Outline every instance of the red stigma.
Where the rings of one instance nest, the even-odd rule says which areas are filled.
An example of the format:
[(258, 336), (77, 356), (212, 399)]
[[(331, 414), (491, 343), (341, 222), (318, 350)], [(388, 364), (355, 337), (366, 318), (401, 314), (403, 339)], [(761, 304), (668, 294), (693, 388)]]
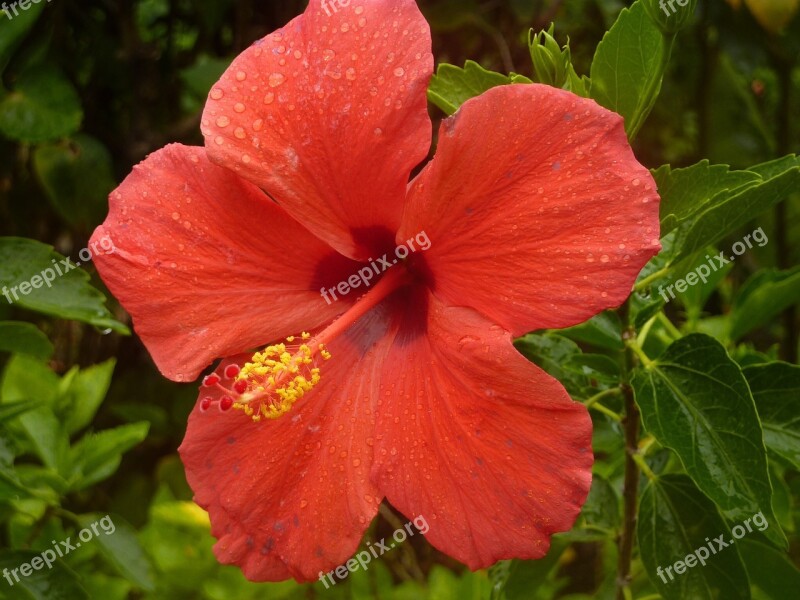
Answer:
[(230, 409), (231, 408), (233, 404), (233, 400), (231, 397), (227, 396), (223, 396), (220, 400), (220, 408), (222, 411), (226, 411)]
[(203, 387), (211, 387), (215, 385), (221, 381), (220, 377), (216, 374), (212, 374), (207, 376), (203, 379)]
[(247, 384), (246, 380), (240, 380), (235, 382), (233, 387), (235, 391), (239, 394), (244, 394), (247, 389)]
[(224, 374), (226, 378), (233, 378), (237, 376), (240, 372), (240, 367), (235, 364), (229, 364), (224, 370)]
[(200, 410), (202, 411), (206, 411), (210, 408), (212, 401), (213, 400), (209, 397), (205, 397), (201, 400), (200, 405)]

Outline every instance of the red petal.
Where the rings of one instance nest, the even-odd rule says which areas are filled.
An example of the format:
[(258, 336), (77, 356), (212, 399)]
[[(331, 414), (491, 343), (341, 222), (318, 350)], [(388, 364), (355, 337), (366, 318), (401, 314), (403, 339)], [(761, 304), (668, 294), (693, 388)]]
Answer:
[(658, 195), (650, 172), (636, 161), (626, 138), (621, 117), (592, 102), (551, 86), (535, 85), (499, 86), (464, 104), (456, 115), (442, 124), (436, 157), (411, 185), (409, 202), (397, 243), (425, 230), (433, 245), (424, 255), (437, 294), (449, 304), (472, 307), (517, 335), (538, 328), (559, 328), (573, 325), (626, 300), (638, 272), (659, 249)]
[(587, 495), (591, 480), (591, 420), (584, 406), (571, 400), (561, 384), (521, 356), (512, 346), (510, 334), (469, 309), (446, 307), (430, 295), (426, 323), (409, 310), (397, 340), (384, 364), (382, 403), (377, 419), (375, 456), (372, 477), (389, 502), (410, 518), (422, 517), (430, 527), (425, 537), (438, 549), (476, 569), (486, 567), (503, 558), (541, 558), (548, 551), (550, 535), (570, 529)]
[[(277, 581), (293, 577), (301, 581), (312, 581), (351, 558), (382, 499), (368, 476), (373, 458), (373, 432), (381, 363), (388, 347), (385, 314), (378, 308), (365, 317), (346, 334), (328, 345), (333, 358), (321, 364), (321, 381), (284, 416), (276, 420), (254, 423), (239, 410), (221, 411), (215, 403), (206, 412), (200, 408), (206, 395), (216, 401), (223, 392), (201, 388), (198, 404), (190, 416), (187, 432), (180, 451), (196, 502), (210, 513), (213, 534), (219, 538), (214, 550), (221, 563), (239, 565), (248, 579), (256, 581)], [(222, 377), (229, 361), (225, 361), (216, 371)]]
[(312, 0), (304, 14), (241, 53), (212, 90), (201, 122), (211, 160), (233, 169), (262, 188), (317, 235), (348, 256), (366, 259), (384, 245), (391, 245), (401, 217), (410, 171), (428, 155), (432, 126), (427, 112), (426, 91), (433, 67), (429, 27), (412, 0), (377, 0), (345, 6), (328, 0), (329, 17), (318, 0)]
[(205, 149), (171, 145), (151, 155), (131, 173), (110, 198), (110, 215), (91, 237), (94, 245), (108, 235), (115, 247), (113, 254), (100, 254), (94, 259), (104, 282), (132, 316), (136, 330), (164, 375), (178, 381), (191, 381), (215, 358), (240, 352), (284, 336), (315, 327), (333, 318), (348, 303), (346, 299), (330, 306), (320, 297), (319, 286), (330, 277), (339, 282), (339, 273), (351, 274), (358, 265), (339, 255), (303, 228), (253, 185), (207, 160)]

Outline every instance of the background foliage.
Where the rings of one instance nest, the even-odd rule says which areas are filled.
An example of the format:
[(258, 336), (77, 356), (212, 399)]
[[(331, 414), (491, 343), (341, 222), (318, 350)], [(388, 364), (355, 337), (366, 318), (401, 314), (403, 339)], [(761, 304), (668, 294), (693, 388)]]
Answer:
[[(111, 514), (118, 530), (102, 544), (100, 538), (12, 589), (0, 579), (0, 597), (66, 599), (471, 598), (747, 598), (784, 600), (800, 588), (797, 498), (800, 493), (800, 383), (796, 305), (800, 299), (800, 161), (791, 154), (800, 150), (800, 21), (797, 0), (699, 1), (691, 18), (665, 17), (655, 1), (641, 0), (625, 10), (618, 0), (427, 0), (419, 2), (433, 29), (438, 73), (430, 88), (431, 115), (438, 120), (490, 86), (540, 81), (586, 95), (623, 114), (639, 160), (653, 169), (662, 197), (663, 252), (646, 267), (628, 304), (567, 331), (531, 333), (517, 342), (520, 351), (562, 381), (574, 398), (592, 408), (596, 465), (591, 495), (573, 531), (555, 537), (550, 555), (538, 562), (508, 561), (472, 574), (415, 537), (329, 591), (319, 584), (248, 584), (237, 569), (216, 564), (206, 514), (194, 505), (176, 454), (197, 389), (164, 381), (129, 328), (127, 318), (87, 263), (12, 306), (0, 298), (0, 567), (14, 567), (76, 531), (95, 515)], [(0, 17), (0, 285), (14, 286), (66, 256), (76, 257), (106, 213), (108, 194), (144, 156), (171, 141), (200, 145), (199, 118), (209, 88), (237, 53), (304, 10), (304, 1), (209, 0), (57, 0), (33, 5), (12, 20)], [(761, 510), (771, 525), (667, 585), (657, 577), (655, 567), (666, 566)], [(760, 226), (769, 239), (666, 304), (659, 292)], [(384, 506), (365, 539), (386, 537), (406, 520)]]

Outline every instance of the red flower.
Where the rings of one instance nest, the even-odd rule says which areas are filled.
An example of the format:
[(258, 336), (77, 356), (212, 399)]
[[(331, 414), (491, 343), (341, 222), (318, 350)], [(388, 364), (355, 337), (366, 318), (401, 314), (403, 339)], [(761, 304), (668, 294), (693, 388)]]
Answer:
[[(240, 54), (211, 92), (202, 120), (206, 148), (172, 145), (149, 156), (112, 195), (109, 218), (94, 236), (111, 235), (118, 251), (96, 259), (101, 276), (131, 314), (137, 331), (165, 376), (177, 381), (192, 381), (214, 358), (227, 356), (202, 388), (180, 451), (198, 503), (209, 511), (219, 560), (239, 565), (252, 580), (314, 579), (352, 556), (383, 498), (410, 518), (425, 517), (430, 544), (476, 569), (506, 558), (543, 557), (553, 533), (569, 529), (589, 491), (592, 461), (590, 417), (557, 381), (515, 352), (511, 339), (530, 330), (571, 326), (624, 301), (639, 270), (659, 249), (658, 199), (650, 173), (634, 159), (618, 116), (570, 93), (536, 84), (498, 87), (469, 102), (441, 126), (437, 155), (409, 185), (410, 171), (426, 157), (432, 136), (425, 95), (433, 65), (429, 29), (412, 0), (360, 0), (336, 9), (312, 0), (306, 13)], [(375, 279), (346, 295), (336, 285), (371, 267)], [(430, 243), (382, 273), (398, 245)], [(241, 354), (294, 334), (299, 339), (255, 355)]]

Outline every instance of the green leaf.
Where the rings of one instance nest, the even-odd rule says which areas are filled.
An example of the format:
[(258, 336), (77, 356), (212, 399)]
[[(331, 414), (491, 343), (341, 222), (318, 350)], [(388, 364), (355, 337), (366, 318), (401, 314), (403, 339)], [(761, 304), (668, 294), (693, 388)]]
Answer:
[(619, 364), (608, 356), (599, 354), (578, 354), (570, 357), (565, 366), (568, 370), (572, 371), (586, 377), (608, 383), (617, 384), (620, 377), (620, 371)]
[(6, 365), (0, 389), (0, 397), (4, 403), (35, 399), (50, 406), (58, 393), (59, 378), (43, 361), (27, 355), (14, 355)]
[(766, 364), (744, 367), (743, 372), (748, 382), (761, 420), (764, 433), (764, 441), (767, 447), (789, 460), (800, 469), (800, 366), (779, 362), (774, 362)]
[(58, 139), (73, 134), (79, 129), (83, 116), (78, 94), (72, 85), (60, 71), (52, 67), (43, 65), (32, 68), (20, 75), (12, 91), (0, 101), (0, 133), (10, 139), (24, 142), (35, 143)]
[(606, 479), (599, 475), (593, 473), (591, 488), (585, 504), (581, 512), (581, 517), (587, 526), (608, 531), (614, 531), (620, 524), (620, 502), (617, 494), (613, 487)]
[[(115, 320), (104, 305), (105, 296), (89, 284), (89, 275), (74, 266), (80, 264), (64, 258), (49, 246), (33, 240), (10, 237), (0, 237), (0, 288), (6, 300), (10, 299), (22, 307), (56, 317), (81, 321), (103, 328), (109, 328), (122, 333), (128, 333), (127, 327)], [(45, 276), (53, 281), (48, 285), (44, 280)], [(58, 268), (63, 273), (59, 277)], [(38, 283), (38, 288), (32, 287)]]
[(707, 159), (688, 167), (674, 170), (667, 164), (652, 172), (661, 198), (660, 209), (661, 231), (662, 237), (674, 229), (682, 222), (689, 220), (708, 202), (713, 202), (713, 198), (749, 184), (755, 184), (764, 180), (758, 174), (750, 171), (730, 171), (728, 165), (711, 165)]
[(622, 350), (624, 346), (622, 339), (622, 328), (618, 317), (615, 313), (606, 311), (585, 322), (567, 329), (559, 330), (559, 334), (579, 342), (590, 344), (599, 348), (604, 348), (610, 350)]
[(689, 218), (677, 227), (672, 256), (672, 263), (718, 242), (791, 194), (800, 186), (800, 157), (788, 157), (777, 162), (786, 169), (776, 174), (770, 165), (761, 165), (767, 177), (714, 196)]
[(662, 0), (643, 0), (644, 5), (650, 17), (664, 33), (668, 35), (676, 33), (686, 26), (691, 20), (696, 8), (697, 0), (682, 0), (676, 4), (672, 4), (666, 3)]
[(702, 334), (692, 334), (674, 342), (659, 359), (644, 368), (636, 371), (633, 379), (636, 401), (640, 408), (645, 426), (662, 445), (676, 451), (689, 474), (703, 492), (720, 507), (726, 517), (732, 520), (742, 520), (760, 511), (768, 517), (771, 526), (766, 533), (772, 541), (785, 545), (786, 541), (772, 510), (771, 499), (772, 494), (761, 427), (756, 409), (746, 381), (739, 367), (727, 354), (723, 346), (715, 339)]
[(515, 341), (515, 346), (518, 351), (549, 374), (565, 384), (571, 380), (575, 380), (577, 376), (565, 368), (566, 363), (575, 356), (581, 354), (580, 348), (572, 341), (557, 334), (548, 332), (544, 334), (529, 334)]
[(20, 401), (18, 402), (6, 403), (0, 404), (0, 424), (11, 420), (18, 416), (42, 406), (39, 402), (31, 401)]
[(46, 466), (65, 476), (70, 469), (69, 458), (69, 440), (65, 430), (63, 429), (62, 424), (49, 407), (42, 407), (27, 412), (19, 417), (19, 421), (29, 437), (38, 456)]
[(747, 333), (768, 323), (786, 308), (800, 302), (800, 265), (790, 270), (782, 271), (771, 269), (766, 269), (756, 272), (742, 287), (733, 304), (730, 317), (730, 340), (735, 341)]
[[(49, 569), (43, 564), (40, 570), (32, 570), (31, 575), (25, 577), (20, 573), (20, 581), (16, 582), (13, 575), (14, 587), (10, 588), (5, 580), (0, 583), (2, 594), (13, 600), (90, 600), (88, 595), (81, 585), (77, 574), (73, 571), (61, 560), (57, 559)], [(33, 559), (40, 556), (39, 552), (2, 550), (0, 554), (0, 573), (5, 569), (11, 570), (19, 569), (22, 564), (30, 564)]]
[(551, 547), (546, 556), (541, 559), (533, 561), (513, 560), (508, 564), (507, 572), (502, 575), (506, 581), (498, 580), (495, 585), (498, 594), (502, 593), (505, 600), (531, 600), (531, 590), (539, 586), (556, 567), (561, 556), (569, 544), (565, 540), (554, 537), (551, 542)]
[(21, 11), (12, 19), (7, 18), (7, 16), (0, 11), (0, 74), (4, 71), (17, 48), (22, 42), (33, 27), (42, 11), (46, 5), (44, 2), (30, 6), (29, 10)]
[(95, 535), (92, 541), (97, 543), (103, 555), (116, 570), (121, 575), (140, 588), (151, 591), (154, 587), (152, 568), (137, 538), (135, 529), (121, 517), (117, 515), (104, 515), (100, 513), (78, 515), (79, 524), (85, 529), (96, 530), (100, 533)]
[(647, 14), (641, 2), (637, 0), (629, 9), (624, 7), (615, 23), (605, 35), (596, 50), (590, 70), (591, 97), (603, 106), (624, 116), (626, 132), (630, 138), (634, 136), (649, 114), (659, 94), (664, 70), (670, 54), (671, 40), (666, 39)]
[(554, 38), (554, 23), (547, 30), (543, 30), (536, 34), (531, 28), (528, 38), (529, 49), (534, 68), (534, 78), (536, 82), (559, 88), (566, 89), (584, 97), (588, 96), (587, 87), (588, 78), (582, 78), (577, 75), (571, 61), (571, 52), (568, 41), (562, 48)]
[(0, 464), (0, 502), (14, 500), (27, 499), (31, 497), (31, 491), (24, 485), (20, 482), (13, 469)]
[(89, 425), (104, 399), (109, 388), (116, 361), (112, 359), (104, 363), (87, 368), (77, 372), (69, 382), (69, 386), (61, 397), (57, 401), (56, 412), (63, 418), (65, 430), (71, 435)]
[[(649, 483), (641, 495), (637, 527), (637, 535), (642, 561), (650, 579), (665, 600), (739, 600), (750, 600), (749, 585), (742, 561), (735, 546), (719, 549), (715, 541), (721, 534), (725, 544), (731, 541), (730, 531), (713, 504), (698, 490), (690, 479), (682, 475), (666, 475)], [(678, 560), (685, 566), (676, 568), (686, 571), (679, 573), (674, 569)], [(714, 554), (708, 548), (709, 543), (713, 544)], [(706, 564), (699, 562), (700, 557)]]
[(73, 490), (85, 489), (110, 476), (118, 469), (123, 454), (146, 438), (149, 428), (149, 422), (140, 422), (86, 435), (76, 444), (72, 448), (70, 453), (72, 458), (74, 483)]
[(464, 102), (496, 86), (511, 84), (511, 79), (506, 75), (486, 70), (474, 61), (467, 61), (463, 69), (449, 64), (440, 64), (437, 69), (437, 73), (433, 76), (428, 91), (428, 99), (448, 115), (453, 115)]
[(739, 542), (738, 549), (744, 561), (751, 583), (770, 598), (776, 600), (783, 600), (800, 590), (800, 572), (788, 558), (786, 554), (771, 547), (753, 540), (744, 539)]
[(10, 321), (0, 322), (0, 352), (20, 353), (30, 355), (43, 360), (49, 359), (54, 351), (53, 345), (44, 333), (31, 323)]
[(71, 224), (86, 227), (93, 227), (101, 221), (107, 209), (107, 197), (117, 184), (113, 174), (111, 155), (101, 142), (85, 134), (78, 134), (71, 140), (41, 145), (36, 148), (33, 155), (34, 168), (50, 202), (62, 218)]

